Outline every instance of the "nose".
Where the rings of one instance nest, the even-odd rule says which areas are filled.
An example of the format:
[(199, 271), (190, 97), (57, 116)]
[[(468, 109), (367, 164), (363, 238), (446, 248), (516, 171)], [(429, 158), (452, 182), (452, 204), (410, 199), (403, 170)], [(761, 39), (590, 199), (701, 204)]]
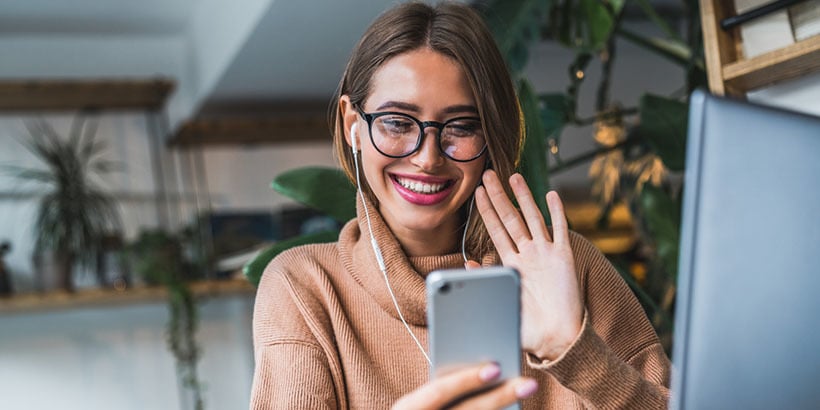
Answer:
[(430, 171), (442, 165), (445, 159), (439, 148), (438, 139), (438, 130), (434, 127), (427, 127), (425, 130), (423, 139), (421, 145), (417, 151), (410, 156), (411, 162), (422, 170), (426, 171)]

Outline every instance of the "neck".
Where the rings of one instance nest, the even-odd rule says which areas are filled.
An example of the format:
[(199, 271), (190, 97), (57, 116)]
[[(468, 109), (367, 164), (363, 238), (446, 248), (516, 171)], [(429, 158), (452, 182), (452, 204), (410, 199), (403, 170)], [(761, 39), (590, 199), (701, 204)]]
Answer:
[(460, 248), (460, 240), (461, 236), (460, 231), (457, 226), (448, 226), (432, 231), (415, 231), (391, 228), (402, 248), (408, 257), (443, 255), (458, 252)]

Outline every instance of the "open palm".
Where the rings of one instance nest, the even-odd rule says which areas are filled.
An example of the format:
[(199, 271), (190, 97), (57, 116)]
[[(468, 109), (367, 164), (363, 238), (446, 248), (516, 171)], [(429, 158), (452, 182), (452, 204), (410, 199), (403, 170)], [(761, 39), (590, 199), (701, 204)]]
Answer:
[(548, 230), (544, 220), (523, 177), (515, 173), (509, 181), (521, 211), (515, 207), (505, 192), (497, 174), (489, 169), (483, 176), (483, 186), (476, 189), (476, 203), (489, 233), (504, 265), (518, 269), (521, 276), (522, 327), (521, 332), (522, 348), (542, 359), (555, 359), (569, 347), (579, 332), (583, 315), (583, 304), (581, 299), (566, 219), (561, 201), (556, 192), (549, 192), (546, 197), (553, 226), (552, 233)]

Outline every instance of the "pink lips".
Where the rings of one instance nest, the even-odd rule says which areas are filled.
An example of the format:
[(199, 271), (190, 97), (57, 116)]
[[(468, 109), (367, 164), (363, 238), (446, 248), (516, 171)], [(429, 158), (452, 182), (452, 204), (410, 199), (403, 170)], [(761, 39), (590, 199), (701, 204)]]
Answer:
[[(434, 205), (443, 201), (449, 196), (454, 186), (451, 182), (451, 180), (439, 178), (401, 175), (392, 175), (391, 180), (394, 186), (401, 197), (412, 204), (419, 205)], [(432, 184), (439, 184), (443, 183), (448, 184), (445, 188), (438, 192), (434, 193), (420, 193), (409, 190), (400, 184), (396, 179), (397, 176), (403, 179), (409, 179)]]

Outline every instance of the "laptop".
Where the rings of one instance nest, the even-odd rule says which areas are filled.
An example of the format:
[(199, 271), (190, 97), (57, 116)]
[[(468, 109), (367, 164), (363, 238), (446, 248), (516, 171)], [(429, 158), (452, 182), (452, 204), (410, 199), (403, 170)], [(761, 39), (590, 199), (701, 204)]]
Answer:
[(679, 409), (820, 409), (820, 118), (721, 98), (697, 90), (691, 97), (690, 106), (674, 343), (671, 408)]

